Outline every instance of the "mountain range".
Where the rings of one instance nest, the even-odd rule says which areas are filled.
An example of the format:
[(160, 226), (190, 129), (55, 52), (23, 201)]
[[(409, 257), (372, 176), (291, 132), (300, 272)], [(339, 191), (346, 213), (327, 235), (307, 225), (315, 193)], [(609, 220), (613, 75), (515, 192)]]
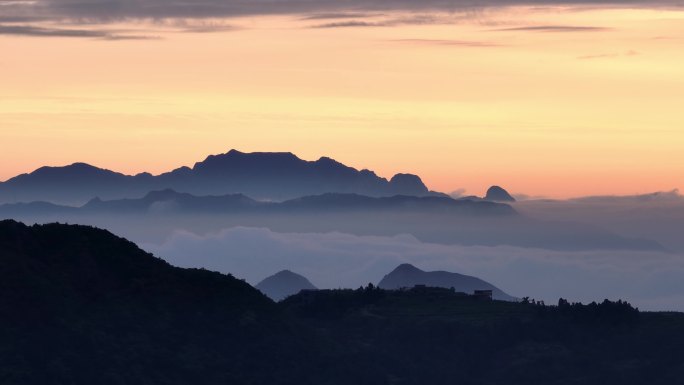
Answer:
[(169, 189), (197, 195), (221, 195), (241, 193), (258, 200), (280, 201), (310, 195), (329, 193), (350, 193), (376, 197), (399, 195), (426, 196), (444, 196), (444, 194), (429, 191), (417, 175), (398, 173), (389, 180), (378, 176), (370, 170), (358, 170), (326, 157), (313, 161), (303, 160), (291, 153), (275, 153), (263, 152), (245, 153), (232, 149), (228, 153), (208, 156), (205, 160), (195, 163), (193, 167), (183, 167), (158, 175), (147, 173), (128, 175), (82, 163), (76, 163), (61, 167), (42, 167), (28, 174), (22, 174), (0, 183), (0, 203), (10, 203), (40, 201), (71, 205), (80, 205), (95, 197), (107, 200), (140, 197), (151, 191)]
[(279, 202), (258, 201), (239, 193), (219, 196), (197, 196), (167, 189), (148, 193), (143, 198), (108, 200), (96, 198), (79, 207), (65, 206), (44, 202), (18, 203), (0, 205), (0, 218), (11, 218), (33, 223), (62, 222), (89, 224), (109, 229), (140, 242), (162, 241), (178, 229), (186, 229), (201, 234), (237, 226), (265, 227), (277, 232), (298, 232), (303, 233), (336, 231), (359, 235), (387, 235), (410, 234), (422, 241), (435, 243), (491, 246), (506, 245), (564, 250), (614, 249), (619, 250), (665, 250), (659, 243), (644, 239), (623, 237), (594, 226), (579, 223), (540, 221), (520, 215), (508, 204), (481, 200), (459, 199), (437, 196), (409, 196), (371, 197), (354, 194), (329, 193), (315, 196), (307, 196)]
[[(318, 212), (341, 211), (379, 211), (383, 210), (400, 211), (415, 211), (427, 213), (432, 211), (449, 214), (498, 215), (516, 215), (515, 209), (507, 205), (490, 202), (476, 202), (455, 200), (449, 197), (396, 195), (389, 197), (375, 197), (346, 193), (327, 193), (319, 195), (306, 196), (279, 202), (261, 201), (255, 200), (243, 194), (233, 194), (217, 196), (197, 196), (186, 193), (180, 193), (170, 189), (159, 191), (153, 191), (138, 199), (125, 199), (104, 201), (99, 198), (94, 198), (76, 210), (88, 213), (101, 213), (106, 212), (143, 214), (152, 213), (213, 213), (218, 214), (236, 212), (291, 212), (304, 213), (314, 211)], [(5, 209), (27, 207), (37, 211), (42, 208), (48, 211), (69, 211), (71, 207), (55, 205), (33, 203), (37, 206), (19, 204), (0, 205), (0, 213)]]

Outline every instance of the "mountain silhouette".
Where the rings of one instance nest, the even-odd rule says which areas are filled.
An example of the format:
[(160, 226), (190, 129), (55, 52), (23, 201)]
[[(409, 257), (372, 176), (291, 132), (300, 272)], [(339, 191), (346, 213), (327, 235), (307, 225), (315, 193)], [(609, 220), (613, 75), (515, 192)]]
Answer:
[(376, 211), (438, 213), (442, 215), (496, 215), (507, 216), (516, 215), (515, 210), (508, 205), (491, 202), (473, 202), (457, 200), (448, 197), (434, 196), (426, 196), (420, 197), (404, 195), (398, 195), (390, 197), (372, 197), (355, 194), (329, 193), (277, 202), (257, 201), (243, 194), (233, 194), (217, 196), (197, 196), (187, 193), (181, 193), (170, 189), (148, 192), (143, 198), (108, 200), (103, 200), (98, 197), (92, 199), (80, 207), (64, 206), (43, 202), (17, 203), (0, 205), (0, 216), (12, 216), (33, 215), (43, 213), (47, 215), (63, 213), (68, 214), (108, 213), (127, 214), (171, 213), (175, 214), (208, 213), (218, 214), (223, 213), (297, 213), (350, 211)]
[(279, 301), (287, 297), (298, 293), (303, 290), (318, 290), (308, 279), (301, 275), (292, 272), (288, 270), (283, 270), (275, 274), (264, 279), (254, 287), (275, 301)]
[(437, 196), (411, 196), (371, 197), (354, 194), (330, 193), (293, 199), (280, 202), (257, 201), (242, 194), (198, 196), (167, 189), (148, 193), (141, 198), (112, 200), (92, 199), (81, 207), (63, 206), (42, 202), (6, 204), (0, 205), (0, 218), (10, 218), (32, 223), (61, 222), (90, 224), (109, 229), (139, 242), (161, 241), (180, 228), (202, 233), (238, 226), (265, 227), (277, 232), (327, 232), (336, 231), (351, 234), (389, 236), (401, 234), (411, 234), (421, 241), (448, 244), (497, 246), (506, 245), (564, 250), (667, 250), (661, 245), (653, 240), (624, 237), (588, 224), (568, 222), (539, 221), (519, 214), (508, 204), (480, 200), (456, 199)]
[(515, 198), (512, 197), (506, 190), (499, 186), (491, 186), (487, 191), (484, 199), (488, 201), (505, 202), (515, 202)]
[[(138, 292), (142, 301), (147, 296), (155, 296), (163, 300), (193, 301), (203, 297), (218, 306), (231, 306), (236, 312), (251, 311), (259, 312), (270, 307), (269, 301), (245, 282), (229, 276), (203, 270), (178, 268), (138, 248), (134, 243), (114, 235), (107, 231), (88, 226), (53, 224), (28, 226), (12, 220), (2, 220), (0, 224), (0, 272), (4, 290), (17, 289), (29, 293), (35, 305), (51, 302), (73, 306), (94, 301), (115, 301), (118, 297)], [(2, 296), (8, 298), (5, 292)]]
[(436, 271), (428, 272), (421, 270), (410, 264), (402, 264), (388, 274), (378, 283), (378, 287), (385, 289), (392, 290), (403, 288), (411, 288), (417, 285), (424, 285), (430, 287), (453, 288), (458, 292), (462, 292), (471, 294), (476, 290), (492, 290), (494, 299), (508, 301), (516, 301), (517, 299), (505, 293), (494, 285), (475, 277), (444, 271)]
[(256, 201), (242, 194), (233, 194), (218, 196), (205, 196), (199, 197), (186, 193), (179, 193), (170, 189), (158, 191), (151, 191), (142, 198), (113, 200), (105, 201), (99, 198), (94, 198), (78, 209), (82, 212), (109, 212), (138, 214), (149, 213), (209, 213), (242, 211), (260, 207), (272, 206), (272, 203)]
[(358, 170), (326, 157), (313, 161), (305, 161), (290, 153), (274, 153), (264, 152), (244, 153), (234, 149), (224, 154), (210, 155), (203, 161), (195, 163), (193, 167), (183, 167), (155, 176), (148, 173), (141, 173), (133, 176), (123, 174), (81, 163), (60, 167), (42, 167), (28, 174), (23, 174), (0, 183), (0, 203), (42, 201), (72, 205), (80, 205), (94, 197), (109, 200), (144, 196), (148, 191), (171, 189), (176, 191), (198, 195), (221, 195), (241, 193), (256, 199), (280, 201), (308, 195), (316, 195), (326, 193), (351, 193), (376, 197), (400, 195), (429, 196), (444, 196), (444, 194), (429, 191), (418, 176), (409, 174), (397, 174), (388, 181), (369, 170)]
[(513, 208), (507, 205), (490, 202), (477, 202), (461, 201), (448, 197), (435, 197), (425, 196), (421, 197), (402, 195), (398, 195), (390, 197), (372, 197), (354, 194), (347, 194), (330, 193), (321, 195), (307, 196), (285, 201), (278, 205), (284, 210), (295, 210), (300, 212), (308, 210), (325, 211), (329, 210), (344, 211), (364, 210), (375, 211), (379, 210), (400, 212), (410, 211), (426, 213), (437, 213), (441, 215), (458, 214), (515, 216), (517, 214)]

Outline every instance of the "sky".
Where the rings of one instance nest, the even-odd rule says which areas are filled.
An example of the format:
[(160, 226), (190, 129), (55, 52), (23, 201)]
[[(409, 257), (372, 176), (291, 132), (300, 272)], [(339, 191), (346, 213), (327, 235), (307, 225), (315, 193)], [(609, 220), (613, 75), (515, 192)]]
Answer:
[(419, 174), (431, 189), (448, 192), (460, 189), (480, 196), (490, 184), (500, 184), (515, 193), (554, 197), (670, 191), (684, 182), (684, 3), (664, 1), (614, 1), (610, 2), (489, 0), (481, 2), (463, 1), (348, 0), (276, 1), (207, 0), (198, 5), (193, 1), (49, 0), (0, 2), (0, 181), (45, 165), (63, 165), (80, 161), (126, 173), (166, 171), (233, 148), (243, 151), (290, 151), (309, 161), (326, 155), (353, 167), (371, 169), (388, 178), (399, 171)]

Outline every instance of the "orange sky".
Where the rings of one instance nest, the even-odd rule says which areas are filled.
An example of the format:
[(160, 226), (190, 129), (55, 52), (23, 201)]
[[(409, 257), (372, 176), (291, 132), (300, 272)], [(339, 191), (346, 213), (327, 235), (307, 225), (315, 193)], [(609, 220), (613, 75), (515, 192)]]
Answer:
[[(669, 10), (617, 10), (550, 8), (505, 8), (454, 19), (452, 15), (438, 15), (439, 22), (370, 27), (308, 28), (328, 21), (301, 20), (296, 16), (266, 16), (211, 21), (238, 27), (224, 32), (182, 33), (158, 23), (138, 22), (105, 27), (135, 30), (160, 39), (114, 40), (0, 35), (0, 180), (46, 165), (59, 165), (81, 161), (127, 173), (165, 171), (234, 148), (244, 151), (291, 151), (308, 160), (327, 155), (354, 167), (372, 169), (386, 178), (399, 171), (419, 174), (432, 189), (449, 192), (464, 187), (470, 194), (482, 194), (490, 184), (500, 184), (513, 192), (558, 197), (594, 194), (627, 194), (684, 188), (684, 49), (684, 12)], [(414, 14), (397, 14), (390, 17), (409, 20)], [(388, 18), (386, 14), (370, 20), (377, 24)]]

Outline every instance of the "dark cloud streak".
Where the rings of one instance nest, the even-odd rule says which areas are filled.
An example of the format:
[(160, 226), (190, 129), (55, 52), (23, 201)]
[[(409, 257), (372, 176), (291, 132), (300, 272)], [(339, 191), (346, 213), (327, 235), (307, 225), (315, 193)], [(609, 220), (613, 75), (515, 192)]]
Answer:
[(375, 17), (382, 16), (381, 14), (373, 13), (362, 13), (358, 12), (356, 13), (346, 12), (341, 13), (323, 13), (317, 14), (307, 15), (301, 18), (301, 20), (318, 20), (339, 19), (362, 18)]
[(422, 12), (455, 12), (486, 8), (524, 5), (529, 6), (549, 6), (562, 5), (618, 7), (624, 6), (643, 7), (663, 7), (682, 6), (681, 1), (661, 0), (488, 0), (481, 1), (471, 0), (348, 0), (344, 1), (334, 0), (205, 0), (201, 2), (190, 0), (179, 0), (171, 2), (163, 0), (89, 0), (45, 0), (40, 2), (16, 1), (0, 1), (0, 8), (4, 17), (41, 17), (53, 20), (68, 18), (95, 18), (103, 21), (120, 20), (128, 18), (213, 18), (260, 15), (311, 15), (306, 17), (312, 19), (356, 17), (369, 13), (393, 11)]
[(334, 28), (344, 28), (367, 27), (384, 27), (392, 25), (386, 22), (367, 22), (363, 21), (351, 20), (352, 21), (335, 22), (331, 23), (327, 23), (311, 26), (311, 28), (323, 29)]
[(347, 20), (343, 21), (326, 23), (310, 26), (310, 28), (339, 28), (362, 27), (388, 27), (404, 25), (423, 25), (450, 24), (455, 22), (458, 19), (453, 17), (438, 16), (434, 15), (418, 14), (418, 15), (390, 18), (382, 20), (371, 21), (359, 20)]
[(536, 26), (527, 26), (506, 28), (496, 29), (493, 31), (518, 31), (541, 32), (552, 32), (550, 33), (559, 32), (594, 32), (609, 31), (609, 28), (590, 26), (578, 26), (556, 25), (540, 25)]
[(120, 34), (102, 30), (80, 29), (47, 28), (28, 25), (0, 25), (0, 35), (8, 35), (32, 37), (52, 37), (75, 38), (89, 38), (107, 40), (148, 40), (157, 38), (152, 36)]
[(497, 43), (476, 41), (454, 40), (428, 39), (397, 39), (391, 41), (399, 43), (411, 44), (418, 45), (435, 45), (450, 46), (473, 47), (499, 47), (503, 45)]

